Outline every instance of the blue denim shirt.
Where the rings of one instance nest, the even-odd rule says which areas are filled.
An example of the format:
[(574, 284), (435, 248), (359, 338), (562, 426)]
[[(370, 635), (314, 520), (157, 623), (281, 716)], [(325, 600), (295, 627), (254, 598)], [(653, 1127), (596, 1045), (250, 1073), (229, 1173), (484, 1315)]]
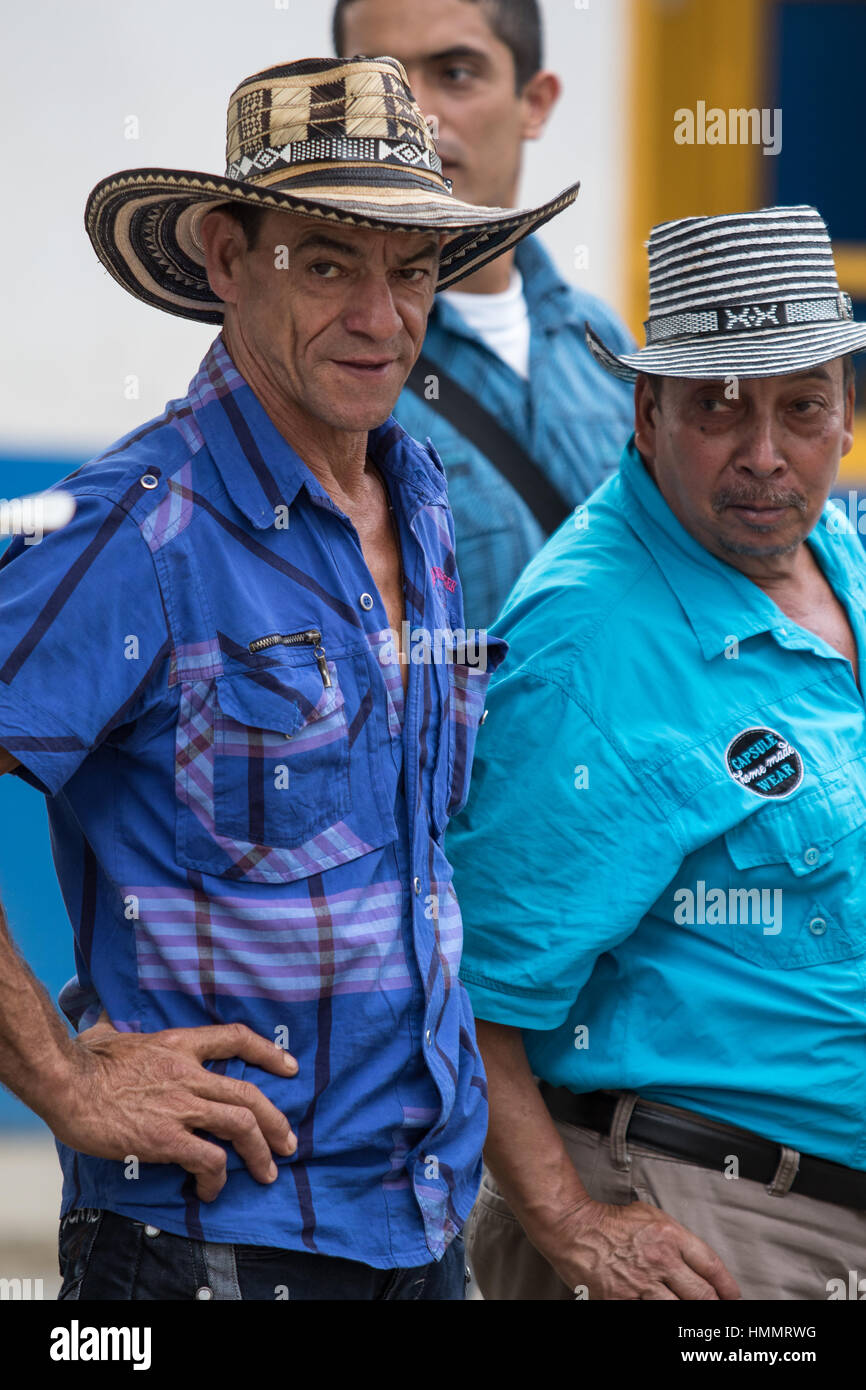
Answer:
[[(598, 366), (586, 346), (584, 325), (587, 320), (616, 351), (633, 351), (633, 340), (612, 310), (597, 297), (565, 283), (538, 238), (529, 238), (517, 245), (515, 259), (523, 280), (531, 327), (529, 381), (525, 379), (486, 345), (453, 305), (437, 297), (429, 321), (423, 352), (474, 396), (525, 448), (571, 505), (578, 506), (615, 468), (634, 421), (633, 389)], [(406, 388), (395, 406), (395, 416), (416, 439), (431, 437), (445, 465), (468, 626), (489, 628), (522, 570), (546, 539), (529, 507), (486, 455), (436, 412), (435, 407)]]

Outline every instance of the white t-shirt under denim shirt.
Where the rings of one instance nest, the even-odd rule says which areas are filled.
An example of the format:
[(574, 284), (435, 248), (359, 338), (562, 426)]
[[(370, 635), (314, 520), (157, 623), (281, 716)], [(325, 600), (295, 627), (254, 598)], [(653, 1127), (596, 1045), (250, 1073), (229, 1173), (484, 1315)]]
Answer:
[(529, 379), (530, 336), (530, 320), (521, 274), (515, 265), (512, 270), (508, 289), (497, 293), (468, 293), (456, 290), (443, 291), (442, 296), (454, 306), (469, 326), (476, 331), (486, 344), (524, 379)]

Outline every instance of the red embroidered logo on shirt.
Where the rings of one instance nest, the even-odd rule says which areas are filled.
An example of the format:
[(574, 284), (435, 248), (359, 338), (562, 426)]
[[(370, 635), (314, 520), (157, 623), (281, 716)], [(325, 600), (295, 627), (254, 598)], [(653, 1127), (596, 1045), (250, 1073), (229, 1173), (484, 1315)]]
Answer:
[(440, 566), (431, 566), (431, 572), (433, 579), (434, 589), (437, 580), (440, 580), (446, 589), (450, 592), (456, 591), (456, 580), (447, 576)]

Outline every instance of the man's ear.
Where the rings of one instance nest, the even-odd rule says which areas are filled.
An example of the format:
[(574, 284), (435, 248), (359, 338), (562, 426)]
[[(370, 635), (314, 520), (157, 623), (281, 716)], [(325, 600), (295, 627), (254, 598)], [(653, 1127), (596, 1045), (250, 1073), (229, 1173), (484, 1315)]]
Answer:
[(550, 71), (539, 71), (527, 82), (520, 95), (524, 113), (520, 137), (525, 140), (536, 140), (542, 135), (550, 115), (562, 92), (562, 84), (557, 75)]
[(646, 374), (639, 373), (636, 379), (634, 399), (635, 409), (635, 444), (641, 455), (650, 463), (654, 460), (656, 449), (657, 416), (660, 408), (656, 401), (651, 382)]
[(855, 383), (853, 379), (849, 384), (846, 393), (844, 413), (842, 456), (848, 454), (853, 446), (854, 438), (855, 396)]
[(206, 214), (200, 225), (200, 237), (205, 253), (206, 272), (211, 289), (224, 303), (236, 303), (238, 296), (238, 268), (247, 251), (246, 238), (240, 223), (222, 208), (216, 207)]

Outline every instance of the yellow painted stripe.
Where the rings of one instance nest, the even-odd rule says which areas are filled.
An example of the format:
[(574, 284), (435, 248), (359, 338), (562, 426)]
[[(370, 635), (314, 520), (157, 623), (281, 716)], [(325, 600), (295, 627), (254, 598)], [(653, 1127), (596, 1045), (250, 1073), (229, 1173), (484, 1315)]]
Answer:
[(866, 244), (840, 242), (834, 244), (834, 257), (841, 288), (855, 298), (866, 298)]
[(747, 211), (762, 205), (762, 158), (760, 145), (678, 145), (674, 139), (676, 110), (696, 110), (699, 99), (710, 107), (759, 109), (769, 104), (764, 73), (767, 7), (763, 0), (726, 0), (725, 5), (712, 5), (703, 0), (632, 0), (630, 15), (630, 87), (632, 103), (630, 181), (630, 205), (626, 219), (629, 240), (626, 255), (626, 316), (641, 345), (648, 300), (646, 242), (653, 224), (687, 216)]
[(841, 461), (839, 476), (840, 483), (859, 483), (866, 487), (866, 407), (856, 412), (855, 419), (854, 443), (851, 451)]

